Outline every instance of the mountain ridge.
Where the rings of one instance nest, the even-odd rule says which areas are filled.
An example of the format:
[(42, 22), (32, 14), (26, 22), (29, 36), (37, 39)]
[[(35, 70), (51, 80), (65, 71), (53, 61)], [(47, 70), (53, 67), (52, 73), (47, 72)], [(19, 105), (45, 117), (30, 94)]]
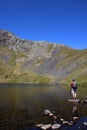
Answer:
[[(55, 44), (48, 42), (44, 41), (40, 41), (24, 40), (16, 37), (14, 34), (7, 31), (4, 31), (0, 30), (0, 62), (1, 66), (0, 68), (1, 72), (0, 77), (0, 82), (19, 82), (38, 83), (57, 83), (61, 81), (65, 83), (66, 83), (73, 77), (77, 78), (79, 81), (79, 77), (84, 75), (87, 76), (87, 66), (86, 68), (87, 61), (86, 56), (87, 58), (87, 50), (79, 50), (75, 49), (65, 46), (62, 44)], [(84, 82), (85, 82), (85, 80), (81, 81)], [(7, 79), (6, 77), (7, 75)]]

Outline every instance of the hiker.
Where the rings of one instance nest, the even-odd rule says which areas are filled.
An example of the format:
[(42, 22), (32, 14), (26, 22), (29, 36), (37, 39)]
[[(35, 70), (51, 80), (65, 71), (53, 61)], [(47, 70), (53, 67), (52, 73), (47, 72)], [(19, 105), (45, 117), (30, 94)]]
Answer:
[(77, 97), (77, 92), (76, 94), (77, 88), (77, 81), (76, 83), (75, 79), (72, 79), (71, 83), (70, 84), (70, 90), (72, 94), (72, 96), (75, 100)]

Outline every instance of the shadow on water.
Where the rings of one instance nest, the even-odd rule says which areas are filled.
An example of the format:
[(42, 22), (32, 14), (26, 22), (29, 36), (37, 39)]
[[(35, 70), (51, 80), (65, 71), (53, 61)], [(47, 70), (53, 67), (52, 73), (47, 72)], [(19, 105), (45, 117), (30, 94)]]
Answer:
[[(34, 127), (36, 124), (45, 123), (43, 124), (53, 123), (54, 121), (53, 119), (43, 115), (43, 113), (44, 109), (48, 109), (54, 113), (59, 119), (64, 118), (64, 120), (71, 120), (72, 117), (77, 115), (83, 117), (87, 118), (86, 117), (87, 112), (86, 108), (87, 106), (84, 105), (84, 107), (80, 105), (76, 104), (71, 104), (67, 103), (67, 100), (70, 96), (66, 89), (65, 89), (59, 85), (59, 86), (40, 85), (19, 84), (18, 84), (0, 84), (0, 129), (3, 130), (20, 130), (37, 129)], [(61, 128), (64, 130), (68, 129), (67, 126), (65, 126)], [(80, 119), (83, 120), (83, 118)], [(71, 127), (70, 130), (72, 130)], [(76, 115), (74, 114), (78, 114)]]

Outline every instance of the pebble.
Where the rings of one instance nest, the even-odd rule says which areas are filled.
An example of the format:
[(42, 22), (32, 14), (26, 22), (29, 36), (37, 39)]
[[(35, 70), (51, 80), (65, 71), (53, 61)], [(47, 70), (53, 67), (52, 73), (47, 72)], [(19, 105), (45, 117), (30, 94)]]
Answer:
[(53, 116), (55, 114), (51, 113), (50, 112), (49, 116)]
[(62, 118), (59, 120), (64, 121), (64, 119)]

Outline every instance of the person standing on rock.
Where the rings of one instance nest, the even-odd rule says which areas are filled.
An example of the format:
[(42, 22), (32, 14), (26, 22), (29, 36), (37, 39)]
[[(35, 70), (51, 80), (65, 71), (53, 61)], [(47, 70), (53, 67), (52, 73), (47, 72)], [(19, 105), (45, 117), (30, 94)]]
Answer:
[(70, 90), (73, 98), (76, 99), (77, 97), (77, 81), (76, 83), (75, 79), (72, 79), (71, 83), (70, 84)]

